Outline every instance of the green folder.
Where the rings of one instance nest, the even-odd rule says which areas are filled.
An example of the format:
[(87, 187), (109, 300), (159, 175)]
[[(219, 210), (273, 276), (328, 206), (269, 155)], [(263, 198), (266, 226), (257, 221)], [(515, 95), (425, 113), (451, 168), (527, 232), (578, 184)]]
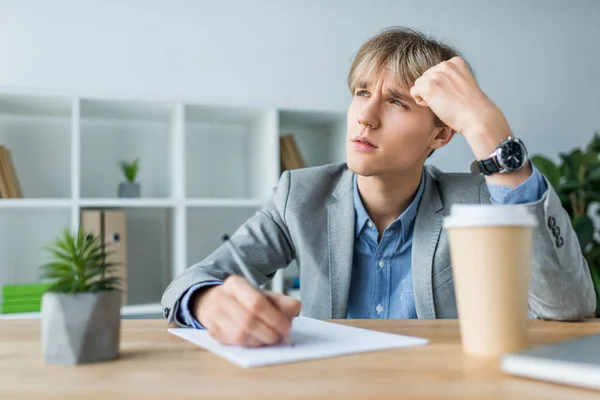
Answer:
[(5, 298), (17, 297), (28, 296), (40, 296), (52, 285), (47, 283), (40, 283), (36, 284), (25, 284), (9, 285), (5, 285), (1, 287), (2, 297)]
[(41, 305), (38, 301), (37, 303), (10, 304), (2, 303), (1, 308), (1, 313), (5, 314), (12, 313), (40, 312), (41, 310)]
[(23, 296), (19, 297), (13, 297), (5, 298), (0, 302), (3, 304), (17, 305), (22, 304), (30, 304), (41, 303), (41, 296)]

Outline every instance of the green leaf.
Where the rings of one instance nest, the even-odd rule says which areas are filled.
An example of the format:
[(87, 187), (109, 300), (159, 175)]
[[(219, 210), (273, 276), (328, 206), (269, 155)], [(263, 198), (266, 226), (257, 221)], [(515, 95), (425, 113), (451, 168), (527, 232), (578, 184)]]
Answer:
[(73, 256), (69, 254), (61, 252), (61, 251), (54, 248), (47, 249), (54, 257), (56, 261), (62, 262), (66, 264), (72, 265), (74, 260), (73, 261)]
[(600, 180), (600, 166), (595, 166), (588, 171), (587, 180), (592, 182)]
[(595, 132), (593, 137), (589, 143), (588, 144), (586, 150), (589, 152), (593, 152), (600, 153), (600, 136), (599, 132)]
[(558, 186), (561, 176), (559, 168), (549, 159), (540, 155), (536, 155), (531, 157), (531, 161), (537, 168), (549, 181), (554, 188)]
[(561, 173), (565, 176), (568, 181), (579, 181), (579, 174), (580, 168), (583, 162), (583, 154), (581, 150), (577, 149), (568, 154), (560, 153), (559, 155), (563, 162)]
[(48, 253), (52, 257), (51, 261), (41, 266), (41, 278), (50, 280), (52, 291), (71, 293), (93, 290), (106, 290), (118, 285), (121, 278), (111, 274), (117, 263), (110, 263), (106, 261), (107, 254), (99, 238), (89, 237), (80, 229), (77, 233), (71, 233), (67, 228), (53, 243), (47, 247)]
[(582, 187), (582, 183), (580, 183), (576, 181), (568, 181), (559, 184), (556, 190), (562, 193), (567, 193), (567, 194), (572, 191), (576, 191), (580, 189)]
[(573, 220), (573, 227), (576, 233), (581, 247), (584, 252), (593, 241), (594, 231), (594, 227), (593, 222), (588, 216), (585, 215), (581, 216), (576, 216)]
[(600, 191), (587, 191), (583, 194), (585, 194), (585, 197), (588, 202), (600, 202)]
[(121, 161), (120, 165), (123, 172), (128, 182), (134, 182), (138, 172), (139, 166), (139, 159), (135, 159), (135, 160), (131, 162)]
[(119, 289), (120, 279), (116, 277), (110, 277), (100, 281), (96, 281), (89, 284), (88, 289), (90, 291), (113, 290)]

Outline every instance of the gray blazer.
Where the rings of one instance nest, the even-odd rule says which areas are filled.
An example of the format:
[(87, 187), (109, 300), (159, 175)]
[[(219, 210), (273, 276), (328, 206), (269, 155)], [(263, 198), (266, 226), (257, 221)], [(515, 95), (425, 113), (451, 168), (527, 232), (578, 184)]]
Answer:
[[(302, 315), (320, 319), (345, 318), (347, 307), (353, 257), (355, 215), (352, 192), (353, 186), (352, 173), (345, 164), (336, 164), (284, 172), (265, 206), (240, 227), (231, 238), (249, 264), (256, 280), (266, 284), (278, 271), (295, 259), (300, 267)], [(576, 320), (593, 314), (596, 304), (596, 298), (587, 263), (584, 258), (570, 220), (557, 195), (548, 182), (548, 189), (541, 200), (526, 206), (537, 216), (539, 223), (534, 232), (531, 279), (529, 301), (530, 317), (560, 320)], [(490, 203), (490, 196), (483, 177), (475, 178), (469, 174), (443, 173), (434, 167), (427, 166), (424, 192), (418, 210), (414, 227), (412, 257), (412, 276), (417, 315), (419, 319), (458, 318), (447, 235), (441, 227), (452, 203)], [(168, 286), (162, 298), (163, 313), (169, 322), (184, 323), (175, 319), (180, 300), (185, 291), (194, 284), (209, 280), (223, 280), (233, 273), (240, 274), (226, 247), (221, 246), (205, 259), (191, 266)]]

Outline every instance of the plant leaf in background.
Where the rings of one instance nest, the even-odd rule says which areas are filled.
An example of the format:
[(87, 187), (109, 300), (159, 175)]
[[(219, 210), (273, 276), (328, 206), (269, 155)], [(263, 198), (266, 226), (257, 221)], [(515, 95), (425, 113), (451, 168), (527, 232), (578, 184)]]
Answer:
[(594, 228), (593, 221), (587, 216), (575, 216), (573, 219), (572, 224), (575, 231), (579, 240), (579, 242), (583, 252), (587, 251), (594, 240)]
[(544, 156), (536, 155), (531, 158), (531, 160), (542, 174), (547, 178), (553, 187), (557, 187), (560, 181), (561, 173), (559, 168), (550, 160)]
[[(572, 225), (589, 266), (597, 297), (596, 315), (600, 315), (600, 235), (594, 225), (594, 221), (590, 217), (590, 206), (600, 204), (600, 134), (595, 132), (590, 142), (584, 148), (574, 149), (569, 153), (559, 153), (560, 164), (558, 165), (543, 155), (535, 155), (531, 157), (531, 161), (536, 167), (548, 180), (557, 193), (563, 206), (571, 218)], [(595, 214), (600, 215), (600, 206)]]
[(135, 159), (134, 161), (130, 162), (125, 161), (121, 161), (120, 165), (123, 173), (128, 182), (132, 183), (135, 182), (139, 169), (139, 159)]

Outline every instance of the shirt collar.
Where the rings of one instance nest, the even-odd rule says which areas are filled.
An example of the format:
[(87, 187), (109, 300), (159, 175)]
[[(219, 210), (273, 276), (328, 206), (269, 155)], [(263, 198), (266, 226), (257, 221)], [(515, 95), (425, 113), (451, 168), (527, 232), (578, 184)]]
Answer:
[[(424, 191), (425, 171), (423, 170), (417, 193), (409, 206), (388, 228), (393, 229), (399, 226), (402, 237), (402, 241), (406, 241), (414, 226), (414, 222), (417, 214), (419, 203)], [(353, 192), (355, 211), (355, 240), (361, 233), (361, 232), (369, 222), (372, 222), (361, 200), (357, 185), (357, 175), (353, 172)]]

